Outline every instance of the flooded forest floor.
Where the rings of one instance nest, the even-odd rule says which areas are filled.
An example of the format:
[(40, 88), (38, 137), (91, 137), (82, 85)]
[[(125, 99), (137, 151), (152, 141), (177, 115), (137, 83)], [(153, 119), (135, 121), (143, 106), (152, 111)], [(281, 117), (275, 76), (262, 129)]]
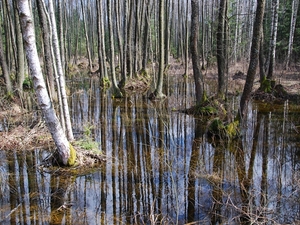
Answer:
[[(153, 84), (145, 92), (135, 91), (128, 92), (124, 98), (118, 99), (114, 98), (110, 90), (103, 90), (100, 86), (97, 76), (86, 76), (87, 67), (78, 67), (71, 80), (67, 80), (72, 126), (77, 144), (81, 140), (92, 140), (103, 159), (100, 164), (81, 164), (88, 166), (65, 168), (45, 165), (45, 159), (56, 149), (40, 111), (36, 106), (34, 91), (23, 92), (28, 97), (20, 99), (16, 97), (9, 100), (4, 97), (4, 86), (0, 86), (1, 93), (0, 110), (0, 224), (26, 224), (30, 223), (49, 224), (166, 224), (297, 224), (300, 220), (300, 103), (300, 85), (298, 68), (294, 67), (289, 71), (277, 70), (274, 78), (283, 95), (275, 98), (272, 93), (264, 94), (259, 92), (259, 81), (258, 74), (254, 84), (252, 99), (248, 105), (248, 111), (239, 129), (241, 135), (236, 138), (218, 138), (218, 134), (209, 138), (209, 127), (218, 115), (206, 116), (191, 115), (182, 112), (195, 104), (194, 83), (191, 66), (187, 77), (185, 75), (184, 65), (174, 60), (168, 69), (163, 91), (168, 97), (162, 101), (151, 101), (148, 96), (155, 89)], [(240, 98), (246, 78), (247, 63), (230, 67), (228, 82), (227, 101), (222, 102), (227, 113), (234, 116), (238, 111)], [(217, 68), (202, 71), (205, 81), (205, 90), (209, 98), (217, 94)], [(89, 148), (93, 147), (89, 141)]]
[[(53, 149), (54, 143), (38, 110), (27, 110), (25, 106), (27, 104), (35, 104), (34, 102), (27, 103), (23, 101), (35, 101), (34, 93), (32, 91), (26, 92), (26, 90), (24, 95), (29, 99), (21, 99), (16, 96), (11, 99), (7, 100), (4, 94), (1, 94), (2, 98), (0, 102), (0, 150), (32, 150), (37, 148), (48, 149)], [(272, 99), (272, 103), (282, 104), (287, 99), (291, 99), (294, 103), (299, 104), (300, 100), (300, 83), (299, 78), (300, 70), (297, 66), (293, 66), (287, 71), (276, 69), (274, 79), (276, 83), (282, 85), (287, 94), (283, 99)], [(246, 64), (240, 63), (230, 67), (227, 84), (228, 94), (237, 96), (242, 93), (246, 78), (247, 69)], [(217, 94), (217, 68), (215, 67), (202, 71), (205, 80), (206, 90), (209, 96)], [(182, 80), (185, 72), (183, 63), (181, 63), (173, 59), (168, 70), (168, 77), (176, 78), (172, 80)], [(253, 99), (256, 98), (263, 102), (270, 102), (269, 96), (258, 96), (262, 94), (258, 90), (260, 84), (258, 74), (253, 87)], [(86, 73), (87, 69), (86, 60), (78, 61), (78, 65), (73, 68), (78, 74)], [(4, 83), (4, 78), (0, 76), (0, 91), (4, 93), (5, 88)], [(192, 67), (190, 64), (188, 79), (193, 79), (192, 71)], [(176, 100), (172, 99), (172, 107), (177, 108), (178, 106)], [(94, 79), (92, 76), (90, 79)]]

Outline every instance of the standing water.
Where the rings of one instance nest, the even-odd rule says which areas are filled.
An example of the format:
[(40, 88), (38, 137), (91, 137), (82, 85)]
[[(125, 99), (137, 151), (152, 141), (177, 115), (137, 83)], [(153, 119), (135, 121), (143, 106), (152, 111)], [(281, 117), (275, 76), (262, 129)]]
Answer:
[(41, 166), (42, 161), (49, 153), (41, 149), (33, 151), (15, 152), (0, 151), (0, 224), (191, 224), (271, 224), (296, 223), (300, 218), (300, 202), (299, 198), (300, 184), (299, 168), (300, 144), (300, 110), (286, 103), (279, 106), (269, 106), (268, 110), (264, 110), (265, 105), (253, 103), (249, 105), (248, 114), (241, 133), (242, 138), (230, 141), (207, 137), (206, 132), (209, 121), (181, 113), (173, 109), (189, 107), (193, 104), (184, 94), (193, 87), (188, 83), (177, 83), (171, 86), (169, 99), (161, 103), (150, 102), (144, 95), (132, 95), (120, 100), (112, 98), (109, 91), (102, 91), (94, 82), (89, 89), (74, 90), (71, 103), (73, 128), (78, 137), (87, 134), (96, 141), (107, 159), (98, 167), (84, 174), (75, 172), (66, 174), (48, 170)]

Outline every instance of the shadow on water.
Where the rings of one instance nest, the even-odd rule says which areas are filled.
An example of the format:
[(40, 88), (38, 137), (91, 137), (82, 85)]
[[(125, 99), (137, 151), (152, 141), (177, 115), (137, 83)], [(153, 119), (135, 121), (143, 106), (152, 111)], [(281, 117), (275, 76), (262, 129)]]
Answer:
[(206, 135), (207, 123), (198, 118), (173, 111), (176, 107), (186, 107), (191, 104), (183, 93), (191, 88), (191, 84), (174, 84), (167, 101), (160, 103), (150, 102), (144, 95), (132, 95), (120, 100), (111, 98), (109, 91), (99, 90), (97, 82), (93, 80), (88, 87), (73, 91), (71, 104), (74, 133), (80, 138), (88, 129), (92, 138), (98, 142), (107, 159), (100, 168), (85, 175), (67, 176), (57, 173), (49, 173), (46, 168), (39, 166), (48, 153), (42, 150), (21, 153), (0, 151), (0, 224), (7, 224), (271, 224), (294, 223), (299, 220), (300, 204), (299, 197), (300, 113), (299, 109), (292, 109), (287, 103), (269, 112), (259, 109), (263, 106), (253, 103), (249, 108), (241, 139), (231, 141), (210, 139)]

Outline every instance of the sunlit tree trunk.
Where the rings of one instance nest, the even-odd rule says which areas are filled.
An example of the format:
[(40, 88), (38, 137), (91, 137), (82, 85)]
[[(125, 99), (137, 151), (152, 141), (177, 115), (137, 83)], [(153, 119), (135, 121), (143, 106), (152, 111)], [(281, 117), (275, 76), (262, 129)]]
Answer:
[(38, 13), (39, 15), (39, 19), (42, 32), (43, 40), (44, 59), (45, 69), (44, 69), (46, 76), (47, 81), (48, 79), (49, 87), (49, 93), (51, 98), (57, 100), (55, 89), (55, 84), (53, 67), (53, 63), (51, 55), (51, 48), (50, 43), (51, 45), (50, 39), (51, 41), (49, 26), (48, 21), (44, 7), (44, 5), (43, 0), (36, 0)]
[(124, 96), (123, 95), (118, 86), (116, 77), (115, 64), (115, 57), (114, 38), (113, 26), (112, 15), (112, 11), (111, 6), (112, 8), (111, 0), (107, 0), (108, 21), (109, 35), (110, 54), (110, 72), (112, 76), (112, 80), (114, 92), (114, 97), (118, 97), (117, 98)]
[(76, 153), (69, 143), (57, 118), (53, 107), (47, 91), (40, 64), (36, 46), (35, 32), (33, 22), (30, 11), (28, 0), (17, 0), (21, 25), (24, 43), (28, 65), (29, 66), (39, 106), (43, 113), (45, 121), (50, 132), (54, 140), (58, 150), (60, 162), (64, 165), (72, 165), (75, 163)]
[(203, 79), (201, 70), (200, 65), (200, 59), (198, 50), (198, 46), (199, 26), (199, 0), (191, 0), (191, 6), (192, 10), (191, 19), (191, 45), (190, 43), (191, 51), (193, 68), (196, 96), (196, 104), (199, 105), (202, 103), (203, 93), (203, 89), (202, 85)]
[(159, 64), (158, 79), (155, 91), (150, 96), (151, 98), (158, 99), (162, 99), (166, 97), (163, 93), (162, 91), (163, 85), (164, 76), (165, 56), (164, 57), (165, 51), (164, 46), (165, 48), (164, 33), (165, 22), (164, 15), (165, 11), (164, 10), (164, 1), (160, 1), (159, 4)]
[[(119, 52), (118, 56), (119, 62), (119, 67), (121, 74), (121, 82), (120, 82), (122, 85), (125, 84), (126, 78), (126, 73), (123, 73), (122, 70), (124, 62), (123, 58), (124, 54), (123, 55), (124, 43), (124, 37), (122, 37), (122, 33), (121, 29), (123, 20), (123, 18), (121, 15), (121, 6), (120, 1), (122, 0), (116, 0), (114, 1), (116, 20), (116, 29), (118, 44), (118, 48)], [(125, 16), (125, 11), (124, 14)]]
[(144, 24), (143, 42), (142, 55), (142, 66), (143, 70), (145, 70), (147, 65), (148, 60), (149, 44), (149, 27), (150, 29), (149, 22), (149, 16), (150, 12), (149, 2), (147, 2), (145, 11), (146, 9), (144, 16), (145, 17), (144, 20), (145, 21)]
[(55, 58), (59, 80), (59, 87), (57, 88), (60, 88), (63, 107), (64, 119), (65, 119), (67, 136), (70, 141), (74, 139), (73, 134), (71, 123), (70, 115), (69, 111), (68, 104), (67, 96), (65, 86), (65, 78), (61, 60), (60, 50), (58, 38), (57, 34), (56, 21), (54, 12), (53, 1), (49, 0), (49, 13), (51, 21), (52, 37), (54, 53), (55, 53)]
[(290, 27), (289, 42), (288, 46), (288, 50), (286, 62), (285, 69), (288, 69), (289, 67), (290, 62), (290, 58), (292, 51), (293, 47), (293, 43), (295, 30), (297, 17), (298, 8), (299, 4), (299, 0), (293, 0), (292, 5), (292, 13)]
[(245, 116), (245, 112), (247, 107), (248, 102), (250, 99), (251, 92), (252, 90), (255, 77), (258, 64), (259, 60), (259, 57), (260, 43), (262, 35), (262, 31), (264, 14), (265, 4), (265, 0), (258, 0), (257, 3), (257, 7), (255, 20), (253, 28), (253, 33), (252, 44), (251, 48), (250, 61), (248, 69), (246, 81), (241, 98), (240, 105), (240, 110), (239, 114), (241, 119)]
[(271, 35), (270, 44), (269, 55), (270, 53), (269, 62), (269, 66), (268, 70), (267, 79), (271, 80), (273, 77), (274, 70), (275, 64), (276, 43), (277, 41), (278, 16), (279, 0), (272, 0), (272, 24)]
[(102, 7), (103, 1), (99, 1), (101, 0), (97, 1), (96, 0), (97, 12), (97, 25), (98, 43), (98, 58), (99, 68), (100, 78), (103, 79), (108, 77), (107, 69), (106, 64), (106, 50), (105, 45), (104, 26), (103, 20)]
[(87, 58), (88, 56), (89, 68), (89, 69), (91, 73), (93, 69), (92, 66), (92, 61), (90, 48), (89, 39), (87, 28), (87, 24), (85, 12), (85, 8), (84, 5), (83, 0), (81, 0), (82, 16), (84, 25), (84, 29), (86, 42)]
[(65, 2), (65, 0), (60, 0), (58, 1), (57, 2), (58, 22), (58, 32), (57, 30), (58, 36), (60, 49), (60, 53), (62, 70), (64, 73), (65, 71), (66, 58), (65, 55), (65, 39), (64, 30), (64, 26), (63, 22), (65, 21), (64, 16), (64, 8), (63, 6)]

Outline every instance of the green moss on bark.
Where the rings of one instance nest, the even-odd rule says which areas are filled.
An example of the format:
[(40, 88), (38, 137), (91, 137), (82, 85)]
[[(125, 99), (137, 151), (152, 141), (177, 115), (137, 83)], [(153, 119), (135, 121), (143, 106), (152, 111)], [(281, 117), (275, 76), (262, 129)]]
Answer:
[(76, 158), (76, 150), (74, 148), (71, 144), (69, 144), (70, 150), (70, 156), (67, 163), (68, 166), (73, 166), (75, 164)]

